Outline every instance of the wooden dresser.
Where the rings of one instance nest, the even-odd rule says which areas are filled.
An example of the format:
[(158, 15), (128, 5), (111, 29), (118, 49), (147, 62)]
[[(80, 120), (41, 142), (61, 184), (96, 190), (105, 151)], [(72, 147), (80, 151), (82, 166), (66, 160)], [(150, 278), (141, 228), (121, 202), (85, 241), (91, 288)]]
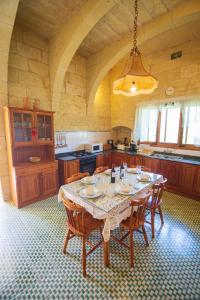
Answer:
[[(57, 162), (54, 158), (54, 141), (53, 118), (53, 112), (27, 110), (10, 107), (5, 107), (4, 109), (7, 147), (9, 167), (12, 199), (18, 208), (48, 197), (55, 194), (58, 189), (58, 166)], [(29, 161), (29, 157), (33, 157), (36, 156), (41, 158), (40, 162), (34, 163)]]

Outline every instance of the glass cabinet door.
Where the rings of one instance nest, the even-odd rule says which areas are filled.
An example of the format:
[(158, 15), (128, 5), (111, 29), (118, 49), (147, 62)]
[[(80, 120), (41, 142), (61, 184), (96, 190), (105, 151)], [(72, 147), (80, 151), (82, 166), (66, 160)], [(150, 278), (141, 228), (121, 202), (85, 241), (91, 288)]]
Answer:
[(52, 133), (52, 116), (47, 114), (37, 114), (36, 120), (37, 138), (39, 142), (50, 142), (53, 140)]
[(32, 132), (33, 120), (32, 113), (26, 112), (14, 111), (13, 114), (13, 133), (14, 143), (28, 143), (32, 142)]

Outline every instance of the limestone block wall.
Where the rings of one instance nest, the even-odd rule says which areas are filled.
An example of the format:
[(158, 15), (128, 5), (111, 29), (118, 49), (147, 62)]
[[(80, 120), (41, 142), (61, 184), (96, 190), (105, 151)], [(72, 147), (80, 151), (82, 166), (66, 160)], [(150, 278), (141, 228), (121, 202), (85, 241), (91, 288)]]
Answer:
[(8, 73), (8, 57), (11, 37), (15, 18), (19, 0), (9, 0), (5, 1), (0, 1), (0, 202), (3, 196), (6, 200), (10, 198), (10, 191), (8, 165), (8, 161), (6, 147), (5, 134), (3, 116), (3, 107), (8, 104), (8, 99), (7, 95), (8, 89), (7, 77)]
[(49, 75), (49, 54), (48, 41), (42, 37), (27, 29), (19, 25), (15, 25), (12, 36), (11, 44), (10, 46), (8, 76), (8, 98), (10, 106), (23, 107), (23, 98), (27, 96), (30, 98), (32, 104), (35, 98), (40, 100), (40, 108), (43, 110), (51, 110), (50, 84)]
[[(114, 95), (111, 92), (111, 127), (120, 126), (126, 126), (133, 129), (133, 127), (135, 116), (136, 103), (159, 101), (165, 99), (167, 101), (180, 97), (196, 96), (196, 98), (200, 100), (200, 86), (199, 82), (200, 70), (200, 39), (193, 39), (185, 43), (175, 47), (166, 49), (161, 51), (159, 50), (147, 53), (143, 52), (143, 61), (145, 68), (153, 74), (159, 80), (159, 86), (151, 95), (142, 95), (134, 97), (127, 97), (119, 95)], [(125, 63), (128, 58), (128, 55), (114, 67), (110, 72), (111, 90), (113, 81), (119, 76), (123, 69)], [(182, 50), (182, 57), (172, 61), (169, 56), (174, 52)], [(173, 96), (168, 97), (165, 93), (166, 89), (171, 86), (175, 89)], [(143, 49), (145, 49), (145, 45), (143, 45)], [(149, 44), (147, 49), (150, 49)]]
[(95, 98), (93, 110), (88, 114), (87, 110), (86, 87), (86, 62), (85, 58), (78, 55), (76, 55), (72, 60), (65, 75), (63, 85), (61, 101), (59, 103), (58, 109), (55, 116), (55, 129), (58, 131), (69, 131), (92, 130), (101, 131), (110, 129), (110, 93), (109, 76), (107, 75), (101, 83), (97, 92), (96, 98)]

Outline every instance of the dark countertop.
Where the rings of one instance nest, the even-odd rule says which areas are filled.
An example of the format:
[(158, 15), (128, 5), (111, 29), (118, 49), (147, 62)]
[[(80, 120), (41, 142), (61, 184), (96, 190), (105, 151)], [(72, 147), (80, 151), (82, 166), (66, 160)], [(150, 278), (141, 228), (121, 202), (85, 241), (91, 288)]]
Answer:
[[(200, 157), (191, 156), (181, 155), (172, 154), (170, 155), (177, 156), (177, 160), (176, 158), (170, 159), (172, 158), (158, 157), (150, 155), (143, 154), (135, 152), (118, 150), (107, 150), (107, 151), (91, 154), (84, 157), (93, 157), (103, 153), (113, 152), (125, 154), (132, 156), (140, 156), (155, 159), (165, 160), (174, 162), (185, 163), (195, 165), (200, 165)], [(74, 156), (72, 152), (68, 152), (70, 153), (66, 153), (58, 154), (56, 155), (56, 159), (64, 161), (69, 161), (79, 159), (83, 158)], [(179, 159), (180, 155), (182, 158), (183, 159)]]

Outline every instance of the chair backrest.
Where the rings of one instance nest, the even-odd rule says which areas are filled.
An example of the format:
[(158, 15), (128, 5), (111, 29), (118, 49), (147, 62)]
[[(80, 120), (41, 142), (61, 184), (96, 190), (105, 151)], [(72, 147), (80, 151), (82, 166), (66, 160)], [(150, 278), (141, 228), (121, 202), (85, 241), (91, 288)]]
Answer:
[[(151, 172), (151, 169), (147, 167), (143, 166), (141, 166), (141, 171), (146, 172)], [(131, 165), (130, 168), (137, 168), (137, 166), (133, 165)]]
[(85, 212), (86, 212), (84, 208), (74, 203), (70, 200), (66, 198), (65, 197), (63, 193), (61, 196), (63, 203), (64, 204), (67, 216), (67, 224), (70, 230), (76, 235), (81, 236), (84, 234), (85, 230), (85, 224), (84, 219)]
[(95, 174), (101, 173), (107, 170), (108, 168), (109, 170), (108, 166), (104, 166), (103, 168), (102, 166), (95, 169), (97, 170), (94, 171), (94, 175)]
[(80, 173), (74, 174), (70, 177), (65, 180), (66, 185), (67, 184), (81, 179), (87, 176), (89, 176), (89, 173), (87, 172), (83, 172), (85, 173)]
[(141, 225), (144, 225), (145, 219), (145, 213), (150, 195), (151, 195), (151, 192), (150, 192), (143, 194), (140, 198), (133, 200), (132, 199), (130, 203), (131, 209), (131, 214), (130, 221), (130, 225), (134, 223), (134, 227), (137, 228)]
[(166, 177), (163, 181), (157, 184), (154, 184), (152, 187), (152, 207), (157, 206), (159, 205), (162, 199), (163, 192), (165, 188), (165, 185), (167, 181)]

